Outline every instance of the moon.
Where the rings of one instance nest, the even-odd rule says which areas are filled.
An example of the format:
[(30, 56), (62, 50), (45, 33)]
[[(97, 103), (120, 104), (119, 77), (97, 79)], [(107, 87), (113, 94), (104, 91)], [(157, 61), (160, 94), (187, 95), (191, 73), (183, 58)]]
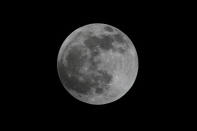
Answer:
[(72, 42), (73, 41), (79, 42), (83, 42), (87, 33), (91, 32), (98, 36), (102, 34), (109, 35), (117, 34), (121, 34), (124, 39), (126, 44), (128, 45), (125, 53), (121, 55), (109, 55), (108, 57), (107, 53), (104, 57), (107, 64), (102, 68), (106, 68), (108, 70), (112, 70), (114, 79), (110, 86), (110, 89), (104, 92), (103, 94), (99, 95), (93, 95), (81, 97), (80, 98), (73, 92), (68, 90), (69, 93), (77, 99), (83, 102), (90, 104), (97, 105), (101, 105), (111, 103), (116, 101), (122, 97), (131, 89), (134, 84), (137, 75), (138, 69), (138, 59), (136, 50), (133, 43), (129, 38), (127, 35), (117, 28), (111, 25), (100, 23), (93, 23), (95, 24), (90, 24), (80, 27), (72, 32), (65, 40), (61, 46), (58, 55), (57, 62), (60, 62), (61, 58), (63, 57), (62, 54), (65, 53), (65, 49), (67, 48), (68, 43)]

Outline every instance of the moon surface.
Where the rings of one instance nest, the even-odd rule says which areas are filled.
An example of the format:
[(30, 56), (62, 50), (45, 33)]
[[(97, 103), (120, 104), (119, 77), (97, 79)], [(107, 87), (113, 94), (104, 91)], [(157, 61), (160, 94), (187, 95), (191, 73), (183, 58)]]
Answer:
[[(109, 63), (107, 68), (110, 70), (111, 69), (113, 70), (113, 74), (114, 80), (112, 84), (111, 82), (111, 88), (107, 91), (105, 92), (101, 95), (94, 95), (82, 97), (79, 98), (74, 92), (66, 90), (75, 98), (86, 103), (96, 105), (101, 105), (110, 103), (115, 101), (119, 99), (127, 93), (133, 85), (137, 75), (138, 69), (138, 62), (137, 53), (133, 44), (129, 37), (117, 28), (110, 25), (100, 23), (97, 23), (93, 24), (89, 24), (81, 27), (72, 32), (65, 40), (60, 48), (57, 61), (59, 62), (62, 57), (63, 52), (64, 53), (66, 46), (67, 48), (68, 43), (74, 40), (76, 41), (76, 37), (78, 42), (82, 42), (84, 38), (82, 37), (77, 37), (81, 32), (82, 36), (88, 32), (92, 32), (96, 35), (105, 34), (110, 34), (108, 35), (120, 33), (123, 37), (125, 39), (126, 43), (128, 46), (125, 54), (121, 56), (115, 55), (109, 56), (111, 57), (105, 56), (107, 62)], [(106, 28), (109, 27), (108, 29)]]

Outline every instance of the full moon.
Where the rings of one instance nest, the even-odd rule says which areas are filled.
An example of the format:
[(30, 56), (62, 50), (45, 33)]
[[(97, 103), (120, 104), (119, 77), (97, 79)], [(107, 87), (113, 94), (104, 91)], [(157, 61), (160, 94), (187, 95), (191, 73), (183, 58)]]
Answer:
[[(134, 85), (138, 70), (138, 61), (136, 49), (135, 50), (134, 44), (129, 37), (130, 34), (127, 35), (117, 28), (111, 25), (100, 23), (93, 23), (95, 24), (90, 24), (80, 27), (72, 32), (71, 33), (64, 41), (61, 46), (58, 55), (57, 61), (57, 65), (62, 62), (61, 60), (65, 59), (65, 54), (69, 54), (68, 53), (69, 44), (72, 43), (77, 45), (79, 43), (83, 43), (87, 36), (87, 34), (92, 34), (99, 37), (103, 35), (108, 35), (110, 36), (118, 34), (119, 37), (121, 37), (120, 40), (117, 36), (117, 40), (112, 43), (112, 44), (118, 48), (120, 47), (125, 52), (123, 53), (115, 53), (111, 52), (103, 53), (100, 56), (101, 61), (102, 59), (102, 64), (98, 67), (109, 72), (110, 72), (113, 77), (112, 83), (111, 81), (108, 86), (110, 87), (101, 94), (92, 93), (88, 95), (83, 95), (79, 97), (79, 94), (76, 93), (71, 90), (67, 89), (63, 83), (62, 80), (59, 69), (58, 70), (60, 81), (65, 89), (71, 96), (72, 97), (80, 101), (88, 104), (99, 105), (108, 104), (116, 101), (124, 96)], [(88, 66), (83, 70), (88, 72)], [(119, 43), (123, 43), (124, 44), (119, 44)], [(59, 68), (58, 65), (57, 68)]]

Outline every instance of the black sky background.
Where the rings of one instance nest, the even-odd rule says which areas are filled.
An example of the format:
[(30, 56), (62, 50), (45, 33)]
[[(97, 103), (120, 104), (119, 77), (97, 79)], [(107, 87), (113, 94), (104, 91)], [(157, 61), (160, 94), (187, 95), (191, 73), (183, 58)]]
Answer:
[[(11, 53), (7, 56), (12, 58), (12, 62), (8, 66), (13, 75), (7, 77), (15, 80), (6, 82), (9, 88), (9, 94), (6, 98), (12, 112), (11, 114), (29, 119), (37, 118), (41, 121), (52, 120), (61, 120), (69, 125), (70, 121), (82, 121), (84, 119), (91, 123), (100, 119), (105, 123), (117, 120), (120, 123), (129, 119), (136, 122), (136, 123), (149, 120), (150, 116), (155, 119), (165, 118), (172, 114), (176, 116), (177, 112), (176, 106), (180, 105), (179, 95), (175, 90), (177, 89), (174, 74), (180, 69), (173, 64), (177, 59), (177, 54), (175, 50), (177, 46), (176, 42), (177, 34), (180, 30), (180, 12), (176, 10), (173, 6), (168, 5), (168, 8), (159, 2), (157, 6), (150, 4), (149, 6), (139, 4), (138, 6), (122, 6), (118, 9), (114, 7), (109, 8), (91, 6), (87, 8), (73, 8), (68, 5), (64, 7), (49, 5), (39, 4), (35, 6), (28, 4), (5, 15), (5, 23), (9, 25), (5, 33), (9, 35), (12, 39), (7, 39), (7, 43), (12, 43), (8, 47)], [(71, 96), (63, 87), (59, 78), (57, 70), (57, 56), (60, 48), (64, 40), (75, 30), (80, 27), (92, 23), (102, 23), (111, 25), (119, 29), (129, 37), (135, 46), (137, 52), (139, 65), (137, 77), (131, 89), (120, 99), (109, 104), (97, 106), (84, 103), (79, 101)], [(11, 61), (6, 60), (6, 64)]]

